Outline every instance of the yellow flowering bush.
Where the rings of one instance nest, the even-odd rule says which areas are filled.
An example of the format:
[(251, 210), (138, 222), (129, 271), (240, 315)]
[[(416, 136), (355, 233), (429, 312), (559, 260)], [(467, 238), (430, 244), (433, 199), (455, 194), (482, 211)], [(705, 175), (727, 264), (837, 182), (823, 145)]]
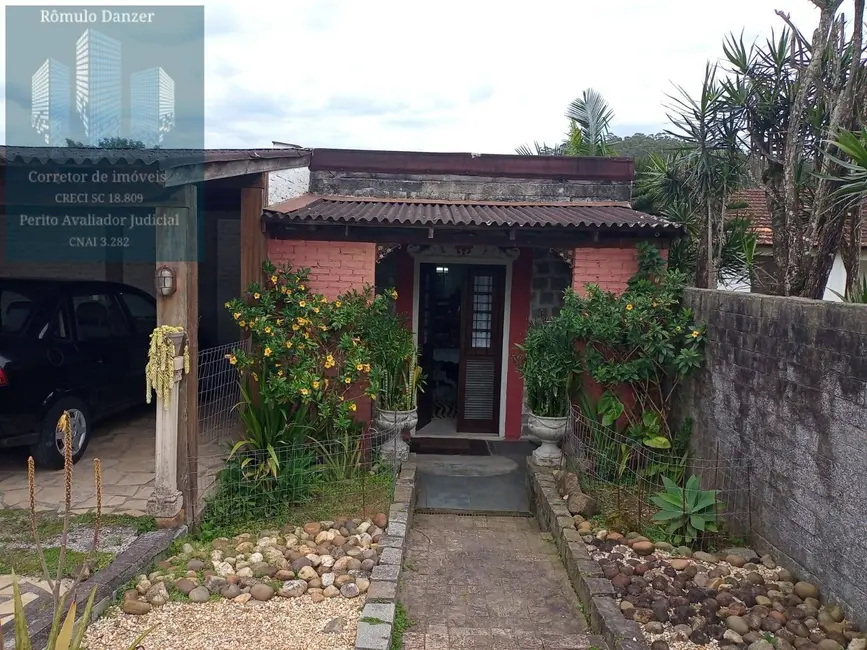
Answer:
[(333, 302), (309, 289), (309, 269), (295, 269), (290, 265), (276, 266), (267, 261), (263, 267), (263, 282), (250, 285), (246, 299), (231, 300), (226, 305), (238, 325), (252, 336), (252, 353), (236, 350), (228, 361), (259, 384), (259, 398), (273, 404), (300, 405), (309, 409), (319, 433), (328, 435), (350, 429), (359, 398), (373, 394), (370, 388), (371, 356), (368, 344), (359, 337), (358, 323), (366, 321), (374, 302), (372, 288), (345, 293)]

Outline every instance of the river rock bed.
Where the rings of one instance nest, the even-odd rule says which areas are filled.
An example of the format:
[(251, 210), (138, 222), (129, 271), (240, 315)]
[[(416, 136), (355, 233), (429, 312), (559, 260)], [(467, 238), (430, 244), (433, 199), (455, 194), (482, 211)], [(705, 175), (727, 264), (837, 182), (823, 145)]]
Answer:
[(215, 600), (226, 600), (241, 604), (256, 601), (266, 602), (276, 597), (293, 598), (304, 596), (315, 604), (334, 598), (357, 599), (368, 591), (371, 575), (385, 549), (378, 547), (388, 520), (383, 513), (369, 519), (311, 522), (299, 527), (288, 525), (279, 530), (263, 531), (258, 534), (246, 533), (230, 538), (218, 538), (207, 544), (186, 543), (178, 554), (162, 562), (148, 575), (139, 575), (134, 588), (125, 592), (121, 608), (126, 615), (145, 615), (173, 600), (203, 603)]
[(867, 638), (857, 625), (847, 620), (840, 606), (823, 602), (819, 589), (812, 583), (798, 580), (786, 569), (778, 567), (771, 556), (760, 557), (749, 548), (731, 548), (718, 553), (693, 552), (684, 546), (676, 548), (664, 542), (654, 543), (636, 533), (623, 534), (596, 529), (587, 521), (579, 523), (579, 531), (591, 555), (615, 589), (617, 602), (625, 618), (640, 623), (651, 650), (691, 650), (697, 647), (760, 650), (867, 650)]

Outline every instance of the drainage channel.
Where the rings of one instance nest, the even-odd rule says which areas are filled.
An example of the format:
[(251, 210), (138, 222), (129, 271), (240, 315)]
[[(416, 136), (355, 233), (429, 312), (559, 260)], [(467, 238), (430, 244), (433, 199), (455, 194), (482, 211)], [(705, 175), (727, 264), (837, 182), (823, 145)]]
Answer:
[(494, 510), (455, 509), (441, 508), (415, 507), (412, 511), (417, 514), (436, 515), (449, 515), (467, 517), (481, 516), (496, 517), (529, 518), (532, 516), (529, 512)]

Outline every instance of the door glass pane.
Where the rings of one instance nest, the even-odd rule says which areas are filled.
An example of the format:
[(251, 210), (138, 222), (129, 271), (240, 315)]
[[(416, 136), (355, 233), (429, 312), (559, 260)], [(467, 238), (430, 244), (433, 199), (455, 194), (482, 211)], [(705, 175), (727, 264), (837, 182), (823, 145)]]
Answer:
[(493, 294), (494, 278), (490, 275), (476, 275), (473, 282), (473, 305), (471, 336), (471, 346), (475, 349), (487, 349), (491, 347), (492, 332)]

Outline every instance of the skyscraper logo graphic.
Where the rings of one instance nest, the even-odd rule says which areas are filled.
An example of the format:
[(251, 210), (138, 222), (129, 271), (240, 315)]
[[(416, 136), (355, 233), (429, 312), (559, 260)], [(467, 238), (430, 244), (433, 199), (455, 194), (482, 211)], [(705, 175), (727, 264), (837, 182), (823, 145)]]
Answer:
[(62, 146), (70, 130), (70, 103), (69, 99), (70, 79), (68, 67), (53, 59), (47, 59), (32, 77), (31, 124), (38, 134), (43, 137), (46, 144), (52, 146)]
[(121, 42), (93, 29), (85, 29), (75, 44), (74, 83), (67, 66), (53, 59), (47, 59), (32, 77), (31, 125), (49, 146), (63, 146), (72, 135), (72, 116), (70, 99), (74, 91), (75, 113), (83, 129), (86, 145), (96, 145), (105, 139), (124, 137), (142, 141), (147, 147), (158, 146), (175, 125), (175, 82), (162, 67), (152, 67), (129, 75), (129, 130), (124, 129), (124, 91)]

